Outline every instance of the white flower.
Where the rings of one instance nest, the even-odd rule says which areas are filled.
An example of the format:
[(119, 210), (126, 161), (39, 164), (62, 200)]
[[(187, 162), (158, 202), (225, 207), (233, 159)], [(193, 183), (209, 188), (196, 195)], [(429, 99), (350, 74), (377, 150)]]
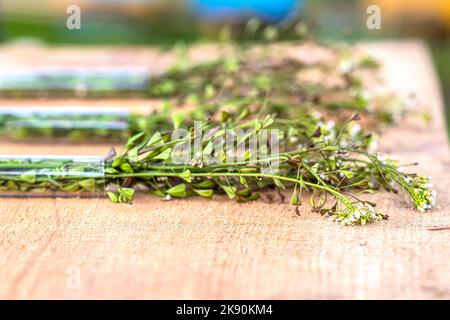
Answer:
[(349, 135), (353, 138), (362, 131), (360, 130), (362, 129), (360, 124), (356, 123), (352, 125), (349, 130)]
[(355, 64), (355, 62), (349, 59), (348, 60), (344, 60), (338, 65), (338, 69), (340, 73), (348, 73), (354, 68)]
[(333, 120), (329, 120), (326, 125), (327, 125), (327, 128), (331, 130), (335, 127), (335, 122)]
[(377, 160), (384, 163), (386, 160), (386, 159), (385, 155), (381, 153), (377, 153), (376, 156)]
[(360, 202), (349, 208), (343, 211), (339, 211), (333, 219), (343, 225), (358, 225), (356, 224), (364, 225), (369, 222), (372, 222), (383, 219), (383, 216), (375, 212), (373, 206), (367, 203), (362, 203)]
[(371, 139), (368, 147), (368, 152), (371, 153), (375, 153), (378, 148), (378, 141), (374, 139)]

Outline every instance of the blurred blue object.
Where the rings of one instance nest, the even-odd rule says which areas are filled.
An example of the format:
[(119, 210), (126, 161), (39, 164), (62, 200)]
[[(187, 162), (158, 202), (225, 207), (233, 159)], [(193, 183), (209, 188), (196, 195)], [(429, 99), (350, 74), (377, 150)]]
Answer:
[(304, 0), (191, 0), (194, 6), (196, 13), (206, 20), (216, 22), (221, 22), (229, 20), (236, 21), (245, 21), (253, 17), (257, 17), (267, 22), (277, 22), (293, 15), (297, 15), (303, 6)]

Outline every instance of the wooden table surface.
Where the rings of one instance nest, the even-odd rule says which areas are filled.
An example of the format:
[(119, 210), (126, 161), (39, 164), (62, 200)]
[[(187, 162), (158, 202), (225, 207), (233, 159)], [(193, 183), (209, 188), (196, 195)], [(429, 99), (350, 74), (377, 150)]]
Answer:
[[(431, 125), (425, 125), (411, 117), (402, 120), (400, 126), (386, 131), (380, 145), (381, 150), (394, 153), (403, 161), (420, 161), (416, 170), (431, 176), (439, 193), (437, 208), (425, 214), (414, 211), (404, 197), (384, 193), (373, 197), (379, 204), (379, 210), (389, 214), (390, 220), (360, 227), (343, 227), (303, 209), (301, 218), (296, 216), (291, 206), (284, 204), (268, 204), (262, 201), (246, 204), (237, 204), (218, 197), (214, 200), (192, 199), (164, 202), (155, 197), (140, 194), (133, 205), (115, 205), (104, 199), (0, 199), (0, 298), (12, 299), (145, 298), (157, 299), (178, 298), (222, 299), (301, 299), (450, 298), (450, 229), (444, 229), (450, 226), (450, 155), (442, 117), (443, 108), (439, 88), (426, 47), (417, 42), (367, 43), (366, 48), (384, 61), (384, 77), (400, 93), (414, 92), (433, 117)], [(0, 153), (77, 154), (105, 154), (109, 146), (16, 144), (2, 142), (0, 146)], [(0, 48), (1, 62), (26, 59), (26, 53), (12, 57), (10, 48)], [(131, 55), (130, 61), (145, 54), (147, 49), (121, 49), (120, 53)], [(100, 104), (147, 104), (151, 101), (96, 101)], [(25, 102), (1, 100), (0, 106)], [(80, 55), (102, 50), (82, 49)], [(48, 102), (27, 100), (29, 104), (44, 104)], [(69, 49), (58, 49), (61, 58)], [(444, 227), (440, 230), (430, 229), (437, 226)], [(78, 101), (58, 101), (63, 104)]]

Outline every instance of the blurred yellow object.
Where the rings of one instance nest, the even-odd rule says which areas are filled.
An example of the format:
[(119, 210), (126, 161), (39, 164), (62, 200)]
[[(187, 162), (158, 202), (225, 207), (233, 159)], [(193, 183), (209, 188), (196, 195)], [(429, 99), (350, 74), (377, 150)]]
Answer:
[(394, 20), (399, 18), (403, 19), (432, 20), (448, 27), (450, 27), (450, 0), (431, 0), (427, 1), (419, 0), (365, 0), (364, 2), (366, 6), (373, 5), (377, 5), (381, 8), (382, 17), (388, 20)]

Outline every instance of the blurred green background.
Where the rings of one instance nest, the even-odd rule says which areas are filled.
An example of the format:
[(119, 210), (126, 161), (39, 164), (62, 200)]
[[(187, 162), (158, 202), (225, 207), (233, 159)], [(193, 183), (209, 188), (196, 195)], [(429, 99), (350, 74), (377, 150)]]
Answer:
[[(223, 26), (228, 26), (232, 31), (232, 35), (239, 39), (246, 22), (250, 18), (256, 16), (266, 24), (274, 24), (279, 25), (283, 39), (296, 37), (294, 22), (303, 20), (320, 39), (354, 41), (393, 38), (420, 38), (425, 40), (432, 50), (434, 61), (442, 83), (442, 90), (446, 103), (447, 119), (450, 124), (450, 0), (434, 0), (426, 2), (419, 0), (275, 0), (97, 0), (43, 0), (39, 1), (19, 0), (0, 0), (0, 42), (41, 42), (49, 44), (77, 44), (90, 45), (111, 44), (157, 45), (169, 47), (178, 42), (214, 41), (220, 37)], [(372, 4), (378, 5), (381, 10), (382, 30), (370, 30), (366, 27), (367, 7)], [(66, 29), (67, 6), (77, 4), (81, 9), (81, 30), (70, 30)]]

